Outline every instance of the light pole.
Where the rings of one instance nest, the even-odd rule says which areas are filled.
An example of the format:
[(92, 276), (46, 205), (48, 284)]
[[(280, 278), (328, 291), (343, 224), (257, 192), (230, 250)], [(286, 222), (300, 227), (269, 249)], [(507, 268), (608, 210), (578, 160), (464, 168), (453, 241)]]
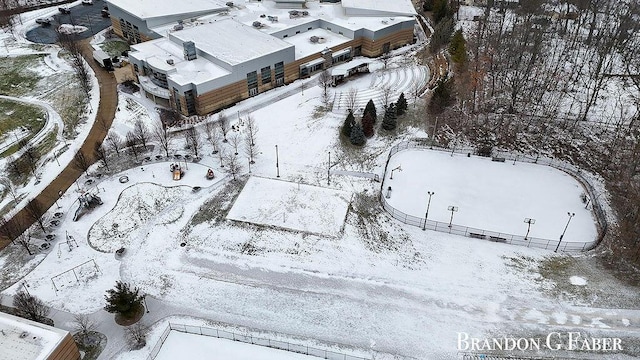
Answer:
[(535, 219), (527, 218), (525, 218), (523, 222), (528, 224), (528, 227), (527, 232), (524, 239), (527, 240), (528, 240), (528, 235), (530, 231), (530, 228), (532, 224), (535, 224)]
[(279, 160), (278, 149), (278, 145), (275, 145), (276, 155), (276, 164), (277, 174), (277, 178), (279, 178), (280, 177), (279, 172)]
[(398, 166), (395, 168), (391, 170), (391, 174), (390, 179), (391, 180), (393, 179), (393, 175), (394, 171), (399, 170), (397, 171), (402, 171), (401, 166), (400, 164), (399, 166)]
[(451, 230), (452, 224), (452, 220), (454, 215), (455, 214), (453, 213), (458, 211), (458, 207), (456, 206), (449, 206), (448, 209), (448, 211), (452, 211), (451, 212), (450, 222), (448, 226)]
[(428, 191), (427, 193), (429, 197), (428, 202), (428, 204), (426, 210), (424, 226), (423, 227), (423, 231), (427, 230), (426, 229), (426, 226), (428, 215), (431, 199), (432, 195), (436, 194), (434, 193), (436, 192)]
[(575, 215), (575, 213), (567, 212), (569, 218), (565, 227), (562, 234), (561, 235), (557, 246), (555, 250), (555, 252), (557, 252), (559, 248), (561, 242), (565, 234), (571, 220)]
[(331, 165), (330, 154), (330, 150), (328, 153), (328, 160), (327, 177), (327, 185), (330, 185), (330, 169)]

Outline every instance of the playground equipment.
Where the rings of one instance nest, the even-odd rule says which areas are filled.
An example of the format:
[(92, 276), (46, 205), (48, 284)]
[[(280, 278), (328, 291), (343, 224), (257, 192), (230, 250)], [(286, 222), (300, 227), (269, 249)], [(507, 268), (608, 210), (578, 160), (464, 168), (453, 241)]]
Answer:
[(210, 180), (214, 179), (214, 173), (212, 169), (208, 169), (206, 176), (207, 179)]
[(90, 210), (94, 208), (99, 205), (103, 204), (102, 200), (96, 195), (89, 193), (85, 193), (78, 198), (79, 206), (74, 215), (73, 222), (77, 221), (85, 212)]
[(178, 164), (171, 164), (170, 166), (170, 170), (173, 174), (173, 180), (181, 180), (181, 179), (184, 175), (184, 171), (180, 165)]

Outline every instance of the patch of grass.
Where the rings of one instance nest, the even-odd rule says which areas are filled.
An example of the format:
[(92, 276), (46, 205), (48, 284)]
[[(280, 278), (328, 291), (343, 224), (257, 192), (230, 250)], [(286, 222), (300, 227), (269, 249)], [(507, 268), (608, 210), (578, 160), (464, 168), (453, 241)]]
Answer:
[(109, 54), (111, 56), (120, 56), (123, 51), (129, 51), (130, 47), (126, 42), (122, 41), (110, 41), (102, 44), (99, 46), (103, 49), (102, 50)]
[(67, 139), (74, 139), (77, 133), (76, 129), (79, 124), (86, 120), (84, 114), (88, 101), (87, 97), (83, 95), (81, 90), (77, 87), (58, 94), (60, 95), (59, 101), (60, 101), (58, 112), (59, 112), (65, 126), (64, 135)]
[(0, 63), (0, 72), (2, 75), (0, 78), (0, 94), (12, 96), (18, 96), (23, 95), (32, 90), (41, 78), (39, 74), (30, 69), (37, 68), (36, 64), (42, 61), (43, 55), (28, 55), (16, 57), (4, 57)]
[[(45, 118), (45, 113), (38, 107), (23, 103), (0, 99), (0, 142), (11, 142), (12, 139), (6, 137), (10, 136), (8, 133), (17, 129), (22, 129), (29, 132), (29, 135), (23, 139), (27, 142), (40, 131), (46, 123)], [(20, 145), (15, 143), (0, 154), (0, 158), (9, 156), (20, 149)]]

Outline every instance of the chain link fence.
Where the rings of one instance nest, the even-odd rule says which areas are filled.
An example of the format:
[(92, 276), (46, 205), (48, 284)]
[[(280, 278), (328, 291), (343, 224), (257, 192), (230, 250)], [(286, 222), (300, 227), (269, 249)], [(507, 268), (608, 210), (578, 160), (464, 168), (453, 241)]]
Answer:
[[(495, 151), (492, 157), (504, 161), (515, 161), (539, 164), (553, 167), (567, 173), (579, 181), (583, 186), (592, 204), (592, 208), (596, 218), (598, 233), (596, 240), (587, 243), (581, 242), (572, 242), (524, 236), (498, 232), (429, 220), (407, 214), (393, 207), (386, 201), (384, 183), (381, 188), (380, 199), (385, 210), (394, 218), (404, 223), (426, 229), (491, 241), (521, 246), (555, 250), (556, 248), (565, 252), (583, 252), (595, 248), (604, 237), (608, 228), (608, 224), (603, 210), (598, 202), (598, 198), (594, 187), (579, 168), (565, 162), (540, 156), (532, 156), (523, 154)], [(424, 141), (409, 141), (399, 143), (390, 149), (385, 168), (384, 174), (386, 175), (389, 162), (392, 156), (401, 151), (412, 149), (418, 149), (439, 151), (469, 155), (477, 153), (474, 148), (458, 148), (448, 149), (429, 144)]]
[(224, 339), (277, 349), (332, 360), (369, 360), (369, 359), (314, 347), (258, 337), (212, 328), (170, 323), (169, 324), (147, 358), (147, 360), (154, 360), (159, 352), (166, 339), (171, 331), (177, 331), (191, 334), (214, 337)]

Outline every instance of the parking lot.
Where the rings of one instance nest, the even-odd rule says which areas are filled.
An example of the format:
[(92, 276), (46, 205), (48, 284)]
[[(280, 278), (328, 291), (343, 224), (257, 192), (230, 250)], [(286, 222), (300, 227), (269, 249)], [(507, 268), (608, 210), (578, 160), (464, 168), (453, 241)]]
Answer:
[(101, 11), (107, 4), (102, 0), (94, 0), (93, 5), (78, 5), (71, 8), (69, 14), (63, 14), (59, 12), (53, 16), (53, 20), (49, 26), (38, 25), (26, 33), (26, 38), (30, 41), (37, 43), (50, 44), (57, 42), (57, 34), (56, 30), (60, 24), (67, 24), (83, 26), (89, 30), (75, 34), (77, 39), (82, 39), (90, 37), (100, 31), (103, 30), (111, 25), (111, 21), (109, 17), (102, 17)]

